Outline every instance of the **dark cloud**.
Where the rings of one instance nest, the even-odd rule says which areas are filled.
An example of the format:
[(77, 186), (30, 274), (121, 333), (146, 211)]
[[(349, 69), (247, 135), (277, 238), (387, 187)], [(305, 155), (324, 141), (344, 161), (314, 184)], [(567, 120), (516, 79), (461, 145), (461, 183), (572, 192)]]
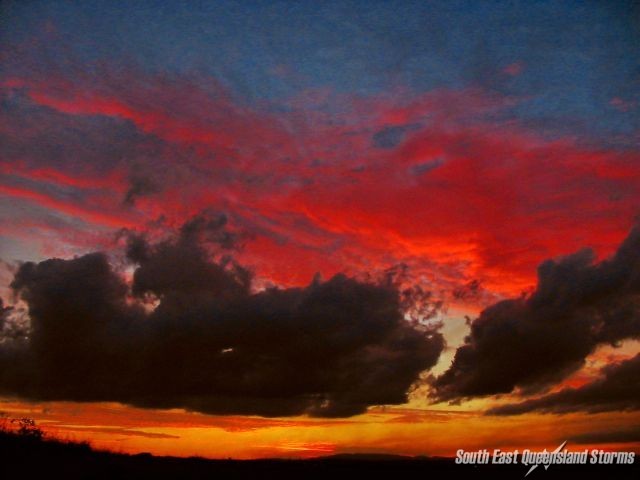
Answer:
[(505, 405), (491, 409), (486, 413), (496, 415), (509, 415), (520, 414), (535, 411), (561, 413), (579, 411), (594, 413), (608, 411), (617, 411), (636, 410), (640, 409), (640, 353), (633, 358), (618, 364), (607, 365), (602, 370), (603, 377), (579, 388), (568, 388), (555, 393), (518, 403)]
[(474, 299), (478, 298), (482, 290), (482, 285), (481, 281), (477, 279), (474, 279), (454, 289), (452, 294), (455, 299), (459, 300), (463, 300)]
[(383, 149), (391, 149), (397, 147), (404, 139), (408, 132), (415, 131), (421, 127), (417, 124), (407, 124), (409, 125), (391, 126), (385, 127), (376, 132), (372, 137), (372, 142), (375, 147)]
[(133, 155), (139, 162), (139, 145), (143, 144), (150, 150), (145, 158), (157, 158), (161, 153), (159, 146), (153, 143), (131, 124), (108, 116), (89, 115), (77, 116), (60, 113), (53, 109), (36, 105), (23, 90), (17, 90), (10, 94), (0, 94), (0, 104), (4, 114), (12, 120), (3, 123), (0, 133), (0, 158), (9, 165), (20, 162), (30, 167), (41, 168), (45, 166), (65, 172), (72, 172), (76, 175), (84, 170), (100, 174), (106, 174), (123, 163), (120, 159), (128, 158)]
[(413, 175), (418, 176), (425, 174), (443, 165), (444, 161), (441, 157), (434, 160), (430, 160), (412, 165), (409, 169), (409, 173)]
[(228, 220), (227, 216), (223, 213), (212, 210), (205, 210), (185, 223), (180, 230), (182, 237), (188, 240), (218, 245), (224, 249), (234, 249), (240, 246), (241, 234), (230, 231), (227, 227)]
[(635, 443), (640, 442), (640, 426), (633, 426), (633, 427), (617, 430), (610, 431), (590, 432), (574, 436), (569, 438), (569, 442), (580, 444), (615, 443)]
[(640, 228), (635, 227), (612, 258), (594, 264), (594, 253), (587, 249), (558, 260), (547, 260), (538, 267), (538, 288), (528, 297), (502, 301), (484, 310), (471, 325), (471, 331), (457, 351), (451, 367), (443, 374), (432, 381), (432, 395), (437, 400), (450, 400), (512, 392), (516, 387), (525, 391), (534, 391), (559, 379), (580, 367), (597, 345), (605, 343), (614, 344), (626, 338), (638, 338), (640, 334)]
[(138, 197), (151, 195), (158, 192), (162, 189), (155, 180), (149, 176), (137, 174), (132, 174), (129, 179), (129, 187), (126, 193), (123, 202), (125, 205), (134, 206)]
[[(38, 263), (23, 263), (11, 285), (29, 307), (31, 320), (30, 339), (0, 346), (0, 393), (41, 400), (116, 401), (144, 407), (179, 407), (214, 414), (253, 414), (271, 416), (302, 414), (331, 417), (348, 416), (364, 412), (369, 405), (403, 403), (420, 373), (434, 365), (443, 347), (443, 337), (433, 329), (405, 321), (401, 295), (391, 282), (365, 282), (338, 275), (325, 282), (317, 279), (305, 288), (271, 289), (252, 293), (249, 272), (228, 258), (213, 262), (200, 238), (223, 231), (225, 219), (212, 215), (197, 218), (184, 225), (178, 237), (152, 245), (140, 236), (130, 236), (127, 253), (130, 261), (137, 263), (130, 289), (113, 269), (105, 255), (96, 253), (69, 260), (52, 259)], [(157, 306), (150, 314), (142, 306), (151, 297)]]
[(0, 330), (4, 329), (8, 319), (9, 313), (13, 310), (11, 306), (6, 307), (4, 306), (4, 302), (2, 298), (0, 298)]

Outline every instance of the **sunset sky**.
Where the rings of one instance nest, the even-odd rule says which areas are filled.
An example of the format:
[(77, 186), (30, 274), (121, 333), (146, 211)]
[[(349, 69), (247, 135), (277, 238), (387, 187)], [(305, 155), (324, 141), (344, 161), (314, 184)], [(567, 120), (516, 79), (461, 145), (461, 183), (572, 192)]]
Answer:
[(592, 445), (640, 452), (640, 7), (634, 1), (298, 1), (51, 1), (0, 2), (0, 410), (10, 417), (31, 417), (50, 433), (117, 451), (220, 458), (305, 457), (347, 452), (450, 456), (459, 448), (521, 448)]

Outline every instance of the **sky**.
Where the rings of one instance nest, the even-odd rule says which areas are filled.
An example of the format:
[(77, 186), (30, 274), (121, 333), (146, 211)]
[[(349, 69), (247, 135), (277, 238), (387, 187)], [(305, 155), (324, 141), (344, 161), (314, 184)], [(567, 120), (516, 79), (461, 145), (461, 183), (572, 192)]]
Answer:
[(0, 410), (11, 416), (30, 416), (51, 433), (119, 451), (232, 458), (299, 457), (349, 452), (450, 455), (460, 448), (555, 446), (563, 442), (640, 450), (640, 310), (640, 7), (633, 1), (452, 1), (230, 2), (5, 1), (0, 3)]

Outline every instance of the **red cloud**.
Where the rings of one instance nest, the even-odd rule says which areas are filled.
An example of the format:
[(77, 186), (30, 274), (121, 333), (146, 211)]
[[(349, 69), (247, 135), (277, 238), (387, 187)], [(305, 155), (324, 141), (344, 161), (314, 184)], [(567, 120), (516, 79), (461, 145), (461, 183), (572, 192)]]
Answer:
[[(371, 98), (356, 98), (327, 94), (296, 97), (280, 110), (267, 103), (251, 107), (237, 103), (220, 86), (206, 87), (182, 79), (158, 80), (133, 72), (127, 79), (108, 78), (96, 86), (84, 80), (39, 82), (12, 80), (3, 86), (25, 92), (34, 103), (71, 116), (107, 116), (131, 123), (151, 141), (167, 146), (152, 158), (135, 163), (139, 176), (156, 183), (147, 196), (140, 196), (132, 212), (121, 205), (126, 174), (115, 172), (106, 178), (85, 176), (80, 179), (47, 165), (28, 170), (5, 164), (3, 172), (26, 176), (40, 182), (55, 182), (70, 188), (108, 188), (116, 194), (82, 206), (70, 205), (52, 194), (4, 186), (3, 193), (111, 227), (141, 227), (161, 216), (165, 226), (177, 225), (204, 207), (225, 210), (235, 223), (253, 234), (243, 254), (258, 269), (258, 274), (281, 283), (305, 283), (317, 270), (328, 276), (337, 271), (375, 270), (404, 261), (427, 280), (447, 290), (476, 278), (489, 292), (514, 295), (532, 284), (539, 260), (590, 245), (606, 255), (624, 235), (637, 209), (635, 202), (640, 184), (637, 153), (587, 147), (570, 139), (546, 140), (512, 122), (491, 121), (492, 113), (501, 112), (517, 101), (472, 90), (460, 91), (440, 90), (416, 96), (404, 91)], [(388, 127), (398, 127), (388, 148), (380, 148), (371, 140), (375, 134)]]

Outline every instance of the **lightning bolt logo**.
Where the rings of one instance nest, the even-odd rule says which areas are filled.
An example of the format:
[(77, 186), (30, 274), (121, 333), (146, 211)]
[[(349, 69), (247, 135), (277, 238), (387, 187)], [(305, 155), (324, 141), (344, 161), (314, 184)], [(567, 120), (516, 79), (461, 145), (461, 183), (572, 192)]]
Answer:
[[(557, 453), (563, 450), (567, 443), (566, 439), (565, 441), (552, 452), (550, 453)], [(531, 467), (525, 475), (525, 478), (536, 469), (539, 465), (540, 464), (536, 464), (532, 466)], [(549, 469), (550, 464), (546, 464), (548, 465), (544, 465), (545, 470)]]

